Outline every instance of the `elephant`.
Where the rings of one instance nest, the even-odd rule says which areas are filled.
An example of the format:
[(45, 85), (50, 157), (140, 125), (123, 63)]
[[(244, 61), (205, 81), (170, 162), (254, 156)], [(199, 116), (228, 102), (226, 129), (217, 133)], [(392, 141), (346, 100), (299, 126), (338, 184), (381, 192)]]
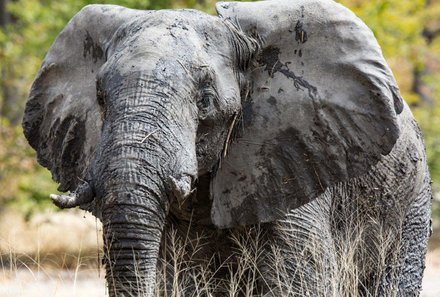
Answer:
[[(52, 201), (60, 208), (78, 207), (92, 212), (103, 224), (106, 277), (110, 296), (153, 296), (157, 290), (157, 275), (164, 264), (167, 278), (173, 283), (173, 268), (166, 264), (166, 259), (167, 232), (172, 229), (183, 238), (203, 240), (196, 252), (198, 261), (209, 258), (219, 268), (214, 277), (228, 282), (227, 274), (220, 267), (224, 261), (230, 261), (232, 270), (241, 265), (233, 238), (257, 238), (262, 246), (254, 264), (258, 272), (252, 292), (237, 291), (239, 296), (419, 296), (430, 229), (431, 186), (421, 132), (400, 92), (392, 73), (371, 30), (348, 9), (331, 0), (273, 0), (257, 2), (219, 2), (216, 16), (188, 9), (147, 11), (135, 10), (113, 5), (88, 5), (74, 16), (53, 43), (31, 88), (23, 119), (24, 135), (37, 153), (38, 163), (49, 169), (63, 194), (51, 194)], [(211, 293), (185, 292), (191, 296), (233, 296), (220, 289)]]

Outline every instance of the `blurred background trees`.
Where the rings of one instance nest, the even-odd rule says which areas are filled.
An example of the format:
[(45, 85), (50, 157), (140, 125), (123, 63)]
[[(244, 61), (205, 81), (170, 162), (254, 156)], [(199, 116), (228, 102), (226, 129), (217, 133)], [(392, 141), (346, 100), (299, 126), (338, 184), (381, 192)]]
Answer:
[[(28, 216), (34, 212), (52, 206), (48, 198), (48, 193), (56, 192), (56, 185), (51, 181), (49, 172), (36, 164), (34, 151), (28, 146), (22, 134), (20, 123), (28, 91), (45, 54), (57, 35), (76, 12), (89, 3), (99, 3), (116, 4), (139, 9), (154, 9), (191, 7), (215, 14), (214, 0), (18, 0), (0, 0), (0, 190), (0, 208), (11, 207), (18, 209)], [(432, 178), (435, 191), (440, 193), (440, 0), (340, 0), (339, 2), (353, 10), (374, 32), (382, 48), (384, 55), (391, 67), (401, 89), (402, 94), (410, 105), (424, 133)], [(433, 213), (440, 218), (440, 210), (438, 201)]]

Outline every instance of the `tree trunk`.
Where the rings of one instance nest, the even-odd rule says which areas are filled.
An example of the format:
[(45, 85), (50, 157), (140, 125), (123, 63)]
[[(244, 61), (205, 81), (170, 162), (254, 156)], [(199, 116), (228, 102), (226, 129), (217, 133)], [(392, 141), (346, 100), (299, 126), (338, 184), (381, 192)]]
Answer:
[(10, 18), (8, 12), (7, 14), (6, 8), (7, 0), (0, 0), (0, 27), (3, 27), (10, 22)]

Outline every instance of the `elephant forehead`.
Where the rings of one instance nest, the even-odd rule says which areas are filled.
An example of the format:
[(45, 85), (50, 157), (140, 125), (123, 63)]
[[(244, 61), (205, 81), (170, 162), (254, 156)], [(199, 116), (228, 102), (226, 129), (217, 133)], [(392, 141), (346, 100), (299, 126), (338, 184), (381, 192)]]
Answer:
[(113, 36), (106, 49), (107, 64), (112, 64), (113, 69), (117, 63), (120, 71), (126, 68), (127, 72), (132, 68), (138, 68), (154, 70), (157, 63), (166, 60), (182, 63), (188, 68), (206, 67), (208, 65), (219, 65), (231, 67), (233, 50), (231, 44), (231, 36), (225, 25), (217, 18), (195, 11), (181, 10), (179, 11), (158, 11), (152, 14), (146, 14), (136, 18), (120, 27)]
[[(194, 48), (195, 43), (211, 42), (207, 47), (219, 44), (224, 46), (227, 42), (228, 32), (226, 28), (218, 18), (193, 10), (162, 10), (142, 15), (120, 26), (114, 35), (111, 44), (116, 45), (132, 43), (139, 40), (145, 42), (144, 46), (148, 46), (148, 43), (158, 43), (162, 45), (161, 50), (167, 50), (172, 51), (176, 49), (171, 46), (178, 44), (181, 45), (187, 44), (192, 46), (192, 52), (196, 52), (198, 48)], [(168, 47), (162, 46), (166, 43), (172, 47)]]

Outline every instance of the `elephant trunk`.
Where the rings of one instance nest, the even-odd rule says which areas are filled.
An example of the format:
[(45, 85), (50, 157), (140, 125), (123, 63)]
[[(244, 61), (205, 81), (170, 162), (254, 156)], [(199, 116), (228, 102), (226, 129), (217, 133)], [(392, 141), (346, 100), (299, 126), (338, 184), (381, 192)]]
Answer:
[(114, 201), (110, 203), (106, 202), (103, 208), (105, 259), (106, 269), (106, 275), (110, 296), (150, 296), (154, 289), (157, 259), (167, 209), (165, 205), (161, 205), (160, 200), (164, 200), (158, 194), (151, 190), (141, 189), (122, 189), (113, 193)]
[(171, 199), (179, 199), (178, 194), (185, 195), (191, 187), (191, 182), (197, 173), (197, 165), (195, 149), (196, 124), (192, 115), (193, 111), (191, 105), (169, 88), (154, 84), (154, 88), (144, 79), (130, 82), (131, 87), (118, 89), (118, 100), (112, 99), (113, 104), (104, 125), (102, 141), (95, 174), (99, 181), (102, 200), (102, 216), (104, 235), (106, 274), (110, 296), (152, 296), (155, 282), (157, 259), (163, 230)]

